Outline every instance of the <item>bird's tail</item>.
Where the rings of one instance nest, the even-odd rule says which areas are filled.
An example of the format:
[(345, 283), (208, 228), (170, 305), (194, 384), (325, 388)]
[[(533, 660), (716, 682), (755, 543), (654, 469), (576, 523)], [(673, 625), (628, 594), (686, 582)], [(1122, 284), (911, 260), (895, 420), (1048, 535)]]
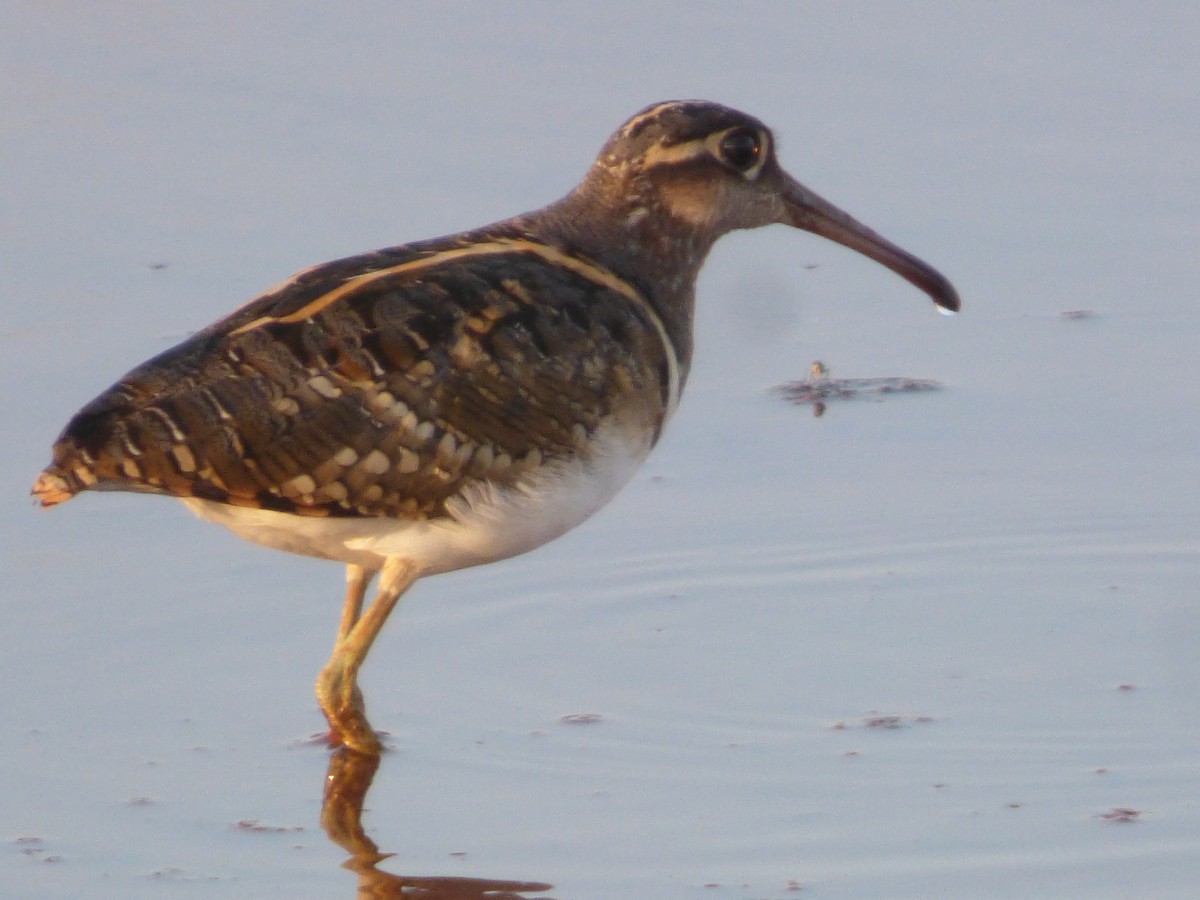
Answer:
[(80, 479), (62, 472), (54, 465), (41, 472), (35, 481), (31, 493), (41, 507), (48, 508), (59, 504), (68, 500), (85, 487)]

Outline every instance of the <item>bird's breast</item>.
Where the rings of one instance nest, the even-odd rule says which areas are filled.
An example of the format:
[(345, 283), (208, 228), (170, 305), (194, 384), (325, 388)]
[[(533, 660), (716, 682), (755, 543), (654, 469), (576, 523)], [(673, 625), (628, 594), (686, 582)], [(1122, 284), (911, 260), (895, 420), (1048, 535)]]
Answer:
[(224, 526), (242, 538), (278, 550), (379, 569), (385, 559), (398, 557), (413, 561), (423, 576), (504, 559), (525, 553), (565, 533), (597, 512), (629, 481), (653, 447), (652, 433), (632, 419), (613, 418), (599, 428), (580, 452), (564, 458), (547, 461), (513, 481), (472, 480), (445, 502), (445, 515), (436, 518), (346, 517), (314, 517), (258, 508), (241, 507), (194, 497), (180, 498), (199, 518)]

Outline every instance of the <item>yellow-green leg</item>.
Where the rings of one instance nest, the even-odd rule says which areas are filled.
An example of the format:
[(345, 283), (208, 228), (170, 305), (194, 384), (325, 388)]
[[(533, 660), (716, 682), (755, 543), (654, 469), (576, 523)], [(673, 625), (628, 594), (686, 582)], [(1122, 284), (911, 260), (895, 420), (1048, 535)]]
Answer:
[(378, 571), (349, 563), (346, 572), (346, 593), (334, 648), (344, 640), (360, 617), (363, 602), (367, 588)]
[(381, 746), (367, 719), (363, 699), (356, 682), (357, 674), (372, 644), (401, 595), (416, 579), (415, 567), (408, 560), (393, 558), (386, 561), (380, 572), (379, 590), (373, 602), (360, 614), (365, 593), (374, 572), (359, 566), (348, 566), (346, 596), (333, 653), (317, 679), (316, 688), (317, 699), (330, 725), (331, 738), (358, 752), (373, 755), (380, 754)]

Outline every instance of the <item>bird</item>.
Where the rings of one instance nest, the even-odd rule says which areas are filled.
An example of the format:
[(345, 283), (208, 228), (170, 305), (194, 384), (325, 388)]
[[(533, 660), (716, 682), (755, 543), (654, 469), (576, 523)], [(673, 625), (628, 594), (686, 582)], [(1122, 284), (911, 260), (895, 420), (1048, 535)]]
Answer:
[(401, 595), (419, 578), (505, 559), (537, 548), (586, 520), (622, 489), (656, 444), (678, 404), (691, 367), (696, 278), (712, 245), (728, 232), (782, 223), (841, 244), (893, 270), (948, 312), (959, 310), (959, 295), (943, 275), (799, 183), (780, 166), (773, 131), (753, 116), (707, 100), (675, 100), (648, 105), (611, 135), (577, 187), (550, 205), (481, 228), (343, 258), (306, 269), (137, 367), (71, 417), (31, 492), (42, 507), (53, 507), (84, 491), (131, 491), (175, 497), (199, 517), (267, 547), (342, 563), (347, 574), (333, 651), (317, 678), (316, 694), (333, 745), (376, 756), (383, 746), (368, 720), (357, 673)]

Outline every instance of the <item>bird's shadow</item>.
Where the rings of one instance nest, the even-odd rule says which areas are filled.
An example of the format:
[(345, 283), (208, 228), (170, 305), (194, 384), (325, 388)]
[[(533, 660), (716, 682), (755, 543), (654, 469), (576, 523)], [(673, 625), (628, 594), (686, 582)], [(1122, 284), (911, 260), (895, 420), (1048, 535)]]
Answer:
[(332, 753), (327, 773), (320, 823), (330, 839), (350, 855), (342, 866), (358, 875), (356, 898), (398, 898), (426, 900), (536, 900), (530, 896), (537, 893), (540, 900), (554, 900), (542, 893), (553, 888), (547, 883), (450, 876), (400, 875), (378, 869), (377, 865), (395, 854), (381, 852), (377, 844), (366, 835), (361, 819), (364, 801), (380, 763), (380, 758), (341, 748)]

